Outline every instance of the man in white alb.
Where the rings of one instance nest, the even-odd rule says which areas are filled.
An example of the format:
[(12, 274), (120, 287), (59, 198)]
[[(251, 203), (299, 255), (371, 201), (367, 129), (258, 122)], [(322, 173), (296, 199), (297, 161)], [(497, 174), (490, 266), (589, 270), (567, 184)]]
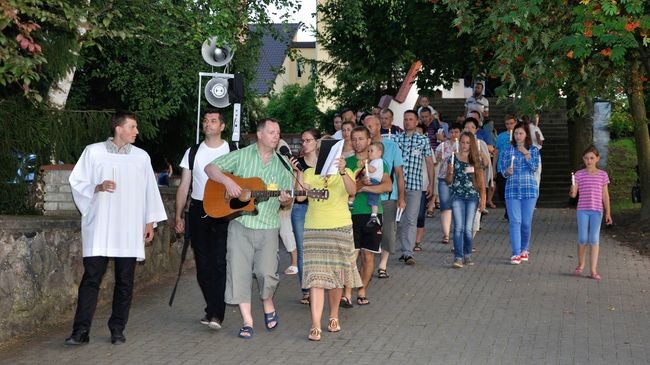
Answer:
[(110, 257), (114, 260), (115, 282), (111, 316), (108, 321), (112, 344), (123, 344), (126, 340), (123, 333), (127, 322), (132, 296), (136, 261), (143, 261), (145, 257), (145, 244), (152, 241), (154, 234), (154, 224), (167, 219), (149, 156), (145, 151), (132, 145), (138, 135), (137, 122), (134, 114), (118, 113), (112, 119), (113, 137), (103, 142), (92, 144), (86, 147), (74, 168), (69, 179), (74, 200), (82, 216), (81, 225), (84, 273), (80, 284), (72, 334), (64, 343), (69, 346), (88, 343), (91, 324), (97, 301), (101, 282)]

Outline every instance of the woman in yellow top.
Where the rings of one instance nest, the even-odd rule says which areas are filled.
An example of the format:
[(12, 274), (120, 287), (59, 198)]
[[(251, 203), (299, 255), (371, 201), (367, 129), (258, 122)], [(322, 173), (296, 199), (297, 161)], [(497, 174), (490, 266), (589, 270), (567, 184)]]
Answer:
[(345, 159), (341, 157), (337, 160), (339, 172), (325, 177), (315, 174), (315, 168), (310, 168), (301, 173), (297, 170), (299, 184), (295, 185), (297, 189), (328, 189), (330, 198), (323, 200), (310, 198), (305, 219), (303, 249), (304, 260), (303, 289), (310, 289), (310, 297), (312, 324), (308, 339), (314, 341), (319, 341), (321, 337), (321, 319), (324, 306), (324, 289), (329, 289), (329, 311), (328, 331), (337, 332), (341, 330), (339, 322), (339, 305), (344, 285), (353, 288), (361, 286), (361, 278), (354, 262), (354, 246), (351, 215), (348, 206), (348, 196), (355, 195), (356, 185), (352, 171), (346, 168)]

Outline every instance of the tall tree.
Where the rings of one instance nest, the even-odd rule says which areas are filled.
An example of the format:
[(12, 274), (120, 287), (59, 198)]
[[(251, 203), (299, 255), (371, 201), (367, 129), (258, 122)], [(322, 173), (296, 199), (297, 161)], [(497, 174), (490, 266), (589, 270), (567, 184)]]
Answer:
[(521, 97), (522, 102), (533, 108), (552, 104), (560, 99), (561, 94), (569, 96), (571, 113), (586, 115), (594, 97), (612, 97), (622, 93), (628, 98), (635, 123), (635, 137), (642, 184), (642, 198), (644, 202), (641, 211), (641, 219), (650, 221), (650, 148), (644, 90), (650, 68), (648, 45), (650, 41), (650, 3), (642, 0), (596, 0), (569, 1), (565, 0), (502, 0), (498, 1), (454, 0), (443, 0), (440, 6), (455, 12), (456, 16), (454, 21), (461, 34), (469, 34), (479, 39), (491, 56), (486, 64), (487, 72), (501, 79), (503, 85), (499, 92), (501, 96), (514, 94)]
[(414, 60), (420, 60), (423, 66), (418, 76), (418, 87), (431, 89), (436, 86), (444, 85), (448, 86), (462, 76), (472, 61), (463, 51), (472, 44), (471, 38), (463, 36), (459, 37), (451, 30), (453, 14), (442, 9), (434, 13), (434, 4), (425, 0), (329, 0), (319, 5), (320, 23), (317, 38), (330, 55), (331, 63), (319, 65), (319, 72), (337, 77), (336, 89), (331, 91), (340, 103), (354, 108), (374, 106), (383, 94), (395, 95)]

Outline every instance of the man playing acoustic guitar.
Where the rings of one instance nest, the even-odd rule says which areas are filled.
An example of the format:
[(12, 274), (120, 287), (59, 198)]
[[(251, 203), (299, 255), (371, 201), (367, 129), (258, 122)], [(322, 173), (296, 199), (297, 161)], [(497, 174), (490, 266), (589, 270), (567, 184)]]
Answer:
[[(279, 211), (280, 205), (287, 206), (291, 204), (293, 198), (283, 190), (277, 199), (273, 198), (257, 203), (257, 215), (243, 215), (231, 221), (228, 228), (227, 252), (228, 251), (225, 301), (229, 304), (238, 305), (243, 321), (243, 325), (239, 332), (239, 338), (250, 339), (253, 335), (253, 320), (251, 312), (251, 294), (252, 274), (255, 274), (263, 303), (265, 327), (270, 331), (275, 329), (279, 323), (273, 301), (273, 295), (279, 282), (279, 276), (277, 272), (278, 263)], [(205, 171), (209, 178), (224, 185), (229, 197), (239, 197), (245, 190), (223, 172), (227, 172), (243, 178), (258, 177), (262, 179), (269, 190), (288, 189), (291, 185), (292, 176), (275, 152), (280, 136), (280, 127), (277, 120), (268, 118), (257, 123), (257, 142), (245, 148), (227, 154), (216, 159), (205, 167)]]

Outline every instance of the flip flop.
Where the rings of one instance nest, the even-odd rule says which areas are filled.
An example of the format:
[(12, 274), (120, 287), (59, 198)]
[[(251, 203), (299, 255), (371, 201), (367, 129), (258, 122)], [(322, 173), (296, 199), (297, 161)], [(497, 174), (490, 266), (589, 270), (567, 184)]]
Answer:
[(346, 297), (342, 297), (340, 301), (340, 306), (344, 308), (353, 308), (353, 304), (351, 303), (350, 299)]

